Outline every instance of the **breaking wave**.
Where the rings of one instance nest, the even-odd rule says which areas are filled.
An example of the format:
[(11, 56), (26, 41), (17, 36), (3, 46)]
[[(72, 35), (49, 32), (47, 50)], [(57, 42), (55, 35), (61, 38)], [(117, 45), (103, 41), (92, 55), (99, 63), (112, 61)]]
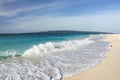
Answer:
[(17, 53), (16, 50), (11, 50), (13, 49), (10, 50), (0, 51), (0, 59), (10, 58), (15, 57)]
[[(84, 40), (72, 40), (60, 42), (48, 42), (44, 44), (35, 45), (29, 49), (24, 52), (24, 54), (22, 54), (22, 57), (9, 59), (4, 61), (0, 61), (0, 80), (62, 80), (63, 77), (68, 76), (79, 73), (89, 68), (95, 66), (98, 62), (99, 64), (100, 60), (104, 57), (104, 54), (107, 50), (109, 43), (104, 41), (101, 41), (102, 37), (103, 36), (99, 37), (91, 36), (91, 37), (83, 39)], [(6, 55), (11, 54), (13, 54), (8, 51), (6, 51)], [(14, 54), (13, 56), (17, 53), (13, 50)], [(35, 57), (34, 59), (30, 57)], [(29, 57), (31, 58), (25, 58), (27, 57)], [(36, 57), (40, 57), (41, 58), (37, 58)]]
[(93, 41), (88, 38), (81, 40), (73, 40), (58, 42), (48, 42), (44, 44), (34, 45), (33, 46), (33, 47), (25, 51), (23, 55), (21, 56), (26, 57), (38, 57), (46, 54), (47, 53), (55, 52), (58, 51), (71, 50), (79, 48), (80, 46), (84, 46), (94, 42), (95, 41)]

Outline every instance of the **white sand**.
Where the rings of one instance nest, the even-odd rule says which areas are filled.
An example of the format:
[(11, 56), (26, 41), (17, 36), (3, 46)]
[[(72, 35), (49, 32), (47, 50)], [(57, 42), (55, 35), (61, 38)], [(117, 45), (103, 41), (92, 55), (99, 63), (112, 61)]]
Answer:
[(107, 36), (106, 36), (105, 40), (111, 42), (112, 48), (110, 45), (110, 51), (108, 52), (107, 53), (101, 63), (100, 63), (94, 67), (79, 74), (68, 77), (63, 78), (63, 80), (120, 80), (120, 34), (111, 34)]

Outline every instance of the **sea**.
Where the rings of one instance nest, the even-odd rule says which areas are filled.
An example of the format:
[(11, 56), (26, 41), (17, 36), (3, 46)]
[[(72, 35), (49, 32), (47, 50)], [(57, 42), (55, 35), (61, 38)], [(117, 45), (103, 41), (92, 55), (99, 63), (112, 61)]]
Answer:
[(106, 34), (94, 32), (86, 32), (66, 31), (48, 31), (48, 32), (28, 33), (8, 34), (0, 34), (0, 80), (62, 80), (63, 77), (74, 75), (80, 73), (85, 70), (90, 68), (98, 64), (104, 57), (105, 53), (109, 50), (108, 47), (110, 43), (102, 40), (105, 38)]

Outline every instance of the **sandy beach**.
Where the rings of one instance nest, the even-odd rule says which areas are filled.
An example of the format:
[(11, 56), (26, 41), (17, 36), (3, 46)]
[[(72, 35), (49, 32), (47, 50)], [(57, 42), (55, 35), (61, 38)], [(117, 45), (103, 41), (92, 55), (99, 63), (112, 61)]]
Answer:
[(105, 41), (107, 41), (111, 42), (109, 49), (109, 50), (105, 55), (104, 59), (98, 64), (92, 68), (85, 71), (79, 74), (68, 77), (63, 78), (63, 80), (120, 80), (120, 61), (119, 63), (120, 59), (120, 34), (109, 34), (111, 35), (107, 35), (105, 39)]

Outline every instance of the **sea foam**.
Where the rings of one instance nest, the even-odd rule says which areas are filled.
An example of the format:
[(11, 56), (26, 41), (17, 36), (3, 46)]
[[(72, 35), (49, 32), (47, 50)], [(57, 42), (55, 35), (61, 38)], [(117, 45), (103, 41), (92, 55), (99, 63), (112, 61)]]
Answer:
[[(104, 54), (107, 50), (109, 43), (104, 41), (101, 41), (102, 37), (97, 38), (96, 39), (94, 35), (94, 38), (92, 37), (81, 40), (75, 40), (67, 41), (56, 43), (50, 42), (43, 44), (41, 44), (34, 46), (31, 48), (25, 51), (25, 53), (21, 56), (23, 57), (12, 59), (11, 61), (11, 59), (4, 61), (0, 63), (0, 79), (3, 80), (62, 80), (63, 77), (68, 76), (79, 73), (82, 71), (94, 66), (95, 65), (100, 62), (101, 59), (103, 58)], [(32, 57), (36, 57), (32, 59), (31, 59)], [(26, 58), (26, 57), (30, 57), (31, 58)], [(37, 57), (38, 56), (40, 57)]]
[(80, 46), (84, 46), (94, 42), (95, 41), (88, 39), (90, 38), (85, 38), (87, 39), (79, 40), (73, 40), (58, 42), (48, 42), (44, 44), (34, 45), (32, 46), (34, 47), (29, 48), (31, 49), (26, 50), (22, 56), (25, 57), (38, 57), (44, 55), (48, 53), (59, 51), (69, 50), (73, 50), (79, 48)]

